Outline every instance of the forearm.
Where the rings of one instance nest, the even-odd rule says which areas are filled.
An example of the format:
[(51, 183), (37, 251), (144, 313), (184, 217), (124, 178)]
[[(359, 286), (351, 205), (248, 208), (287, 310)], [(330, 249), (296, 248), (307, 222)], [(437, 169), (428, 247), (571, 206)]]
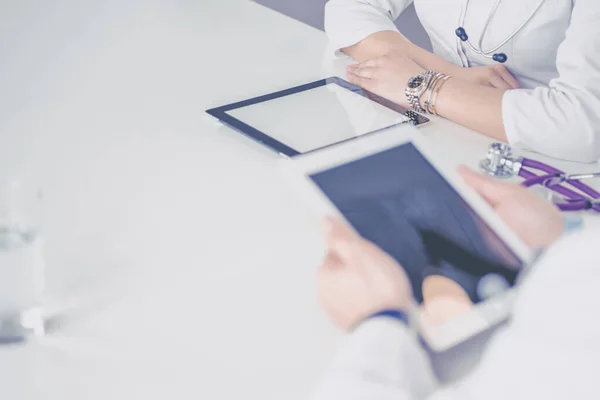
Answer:
[(502, 103), (505, 90), (487, 87), (473, 84), (457, 79), (449, 79), (441, 89), (436, 104), (436, 109), (438, 114), (461, 125), (481, 133), (492, 138), (503, 141), (507, 141), (506, 133), (503, 121), (502, 110)]
[(396, 31), (381, 31), (371, 35), (355, 45), (342, 49), (343, 52), (358, 61), (362, 62), (370, 60), (386, 54), (392, 51), (398, 51), (411, 59), (425, 69), (430, 70), (438, 71), (449, 75), (453, 75), (459, 67), (436, 55), (412, 43), (400, 33)]

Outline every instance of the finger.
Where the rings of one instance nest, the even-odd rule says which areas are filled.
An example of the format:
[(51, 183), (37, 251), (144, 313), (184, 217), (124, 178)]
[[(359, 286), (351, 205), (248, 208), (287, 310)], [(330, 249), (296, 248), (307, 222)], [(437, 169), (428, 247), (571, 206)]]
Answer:
[(335, 270), (328, 268), (321, 267), (317, 271), (316, 277), (317, 283), (317, 296), (320, 304), (325, 305), (327, 297), (329, 295), (331, 282), (332, 280), (332, 276)]
[(508, 198), (514, 195), (514, 192), (520, 187), (517, 185), (511, 184), (498, 181), (490, 177), (479, 174), (464, 166), (459, 166), (458, 172), (468, 185), (472, 188), (494, 207), (498, 205)]
[(510, 90), (512, 87), (503, 79), (501, 75), (493, 75), (490, 79), (489, 81), (492, 87), (499, 89), (508, 90)]
[(323, 222), (323, 226), (327, 243), (334, 242), (343, 241), (351, 244), (355, 244), (361, 238), (347, 225), (341, 221), (337, 218), (333, 217), (326, 217)]
[(337, 255), (331, 251), (327, 251), (327, 253), (325, 256), (321, 265), (321, 269), (335, 269), (340, 267), (343, 265), (341, 261)]
[(358, 86), (367, 90), (371, 90), (371, 92), (374, 85), (374, 84), (372, 80), (367, 78), (364, 78), (353, 73), (349, 71), (347, 74), (348, 81)]
[(330, 256), (336, 258), (341, 263), (348, 261), (355, 261), (356, 253), (359, 246), (360, 240), (359, 236), (346, 225), (337, 219), (333, 218), (327, 218), (324, 222), (324, 226), (327, 245)]
[(364, 66), (365, 65), (360, 65), (355, 69), (350, 72), (358, 76), (363, 78), (372, 79), (376, 78), (378, 69), (374, 67)]
[(375, 58), (366, 61), (360, 64), (359, 63), (359, 67), (377, 67), (381, 65), (381, 58)]
[(505, 82), (509, 85), (511, 89), (518, 89), (522, 87), (519, 83), (509, 71), (505, 68), (498, 68), (497, 71)]

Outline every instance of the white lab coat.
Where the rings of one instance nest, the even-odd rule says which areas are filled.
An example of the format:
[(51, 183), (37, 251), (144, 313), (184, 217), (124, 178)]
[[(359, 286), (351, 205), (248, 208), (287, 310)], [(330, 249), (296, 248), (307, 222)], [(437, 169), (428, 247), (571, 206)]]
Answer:
[(548, 251), (525, 279), (519, 292), (511, 322), (495, 332), (478, 366), (462, 380), (442, 387), (437, 384), (428, 359), (416, 337), (402, 323), (382, 317), (363, 323), (350, 335), (340, 355), (315, 395), (314, 400), (359, 400), (367, 399), (390, 400), (490, 400), (573, 399), (600, 399), (600, 384), (598, 380), (598, 364), (600, 360), (600, 321), (597, 316), (600, 305), (600, 256), (597, 249), (600, 242), (600, 221), (594, 221), (596, 227), (587, 227), (584, 231), (568, 234)]
[[(524, 88), (507, 92), (503, 100), (503, 121), (510, 144), (523, 146), (554, 157), (583, 162), (591, 162), (600, 160), (600, 0), (547, 0), (534, 17), (517, 35), (498, 51), (508, 55), (507, 67)], [(326, 9), (325, 27), (331, 41), (336, 50), (353, 45), (375, 32), (397, 29), (393, 22), (413, 0), (329, 0)], [(419, 18), (429, 35), (436, 54), (458, 65), (480, 66), (495, 64), (491, 60), (475, 53), (457, 38), (455, 32), (466, 0), (414, 0)], [(483, 40), (483, 49), (489, 49), (499, 44), (525, 20), (540, 0), (503, 0)], [(476, 47), (495, 0), (471, 0), (464, 26), (472, 42)]]

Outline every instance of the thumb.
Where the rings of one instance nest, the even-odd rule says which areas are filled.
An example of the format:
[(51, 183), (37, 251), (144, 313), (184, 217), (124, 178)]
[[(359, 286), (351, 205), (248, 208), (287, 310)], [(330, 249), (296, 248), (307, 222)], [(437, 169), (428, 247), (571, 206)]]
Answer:
[(501, 182), (490, 177), (475, 172), (465, 166), (461, 165), (458, 169), (459, 174), (469, 186), (473, 189), (494, 207), (498, 205), (511, 196), (514, 195), (517, 185)]
[(327, 246), (330, 254), (342, 261), (349, 261), (354, 260), (357, 246), (359, 242), (359, 237), (352, 229), (336, 218), (329, 217), (324, 220), (324, 228)]

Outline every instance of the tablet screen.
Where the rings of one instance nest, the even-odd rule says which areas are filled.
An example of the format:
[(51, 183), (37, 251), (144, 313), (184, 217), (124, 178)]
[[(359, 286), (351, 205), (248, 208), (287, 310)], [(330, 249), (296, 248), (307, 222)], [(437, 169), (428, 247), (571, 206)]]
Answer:
[(374, 243), (396, 259), (405, 269), (411, 281), (416, 299), (422, 302), (422, 280), (431, 275), (440, 275), (451, 279), (462, 287), (474, 303), (484, 300), (513, 285), (522, 263), (518, 257), (476, 213), (458, 193), (412, 144), (405, 144), (377, 154), (312, 175), (312, 179), (322, 191), (361, 235)]
[(407, 117), (360, 94), (331, 82), (328, 84), (307, 90), (229, 110), (225, 113), (297, 151), (303, 153), (406, 122)]

